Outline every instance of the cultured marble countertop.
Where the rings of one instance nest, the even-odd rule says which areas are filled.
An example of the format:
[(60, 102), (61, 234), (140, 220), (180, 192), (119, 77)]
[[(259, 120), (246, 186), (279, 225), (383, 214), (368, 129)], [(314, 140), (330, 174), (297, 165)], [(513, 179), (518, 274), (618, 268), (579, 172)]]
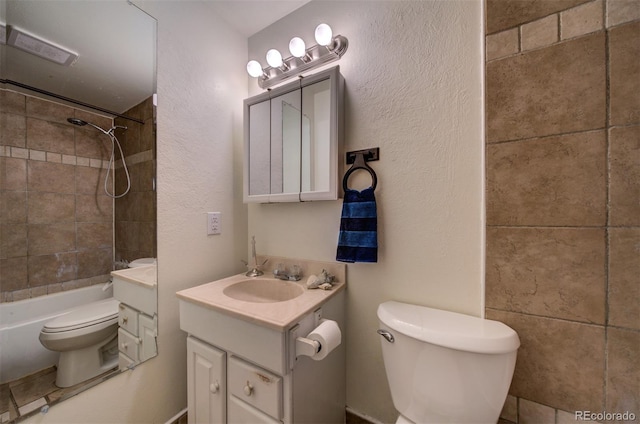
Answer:
[[(177, 292), (176, 294), (179, 299), (189, 302), (251, 322), (280, 331), (284, 331), (306, 314), (315, 310), (333, 296), (345, 289), (347, 283), (341, 282), (334, 283), (332, 290), (306, 289), (306, 276), (299, 282), (290, 282), (301, 286), (304, 290), (303, 294), (293, 299), (285, 301), (266, 303), (249, 302), (235, 299), (224, 294), (224, 289), (238, 282), (250, 279), (244, 273)], [(253, 277), (257, 279), (273, 278), (267, 275), (259, 277)]]

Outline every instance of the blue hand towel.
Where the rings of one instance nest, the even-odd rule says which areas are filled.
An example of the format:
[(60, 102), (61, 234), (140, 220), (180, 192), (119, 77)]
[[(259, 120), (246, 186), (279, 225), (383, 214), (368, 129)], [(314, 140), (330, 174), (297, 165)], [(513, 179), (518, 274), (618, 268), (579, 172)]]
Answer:
[(347, 189), (345, 192), (340, 227), (336, 259), (343, 262), (377, 262), (377, 218), (376, 203), (374, 193), (374, 188), (370, 187), (362, 191)]

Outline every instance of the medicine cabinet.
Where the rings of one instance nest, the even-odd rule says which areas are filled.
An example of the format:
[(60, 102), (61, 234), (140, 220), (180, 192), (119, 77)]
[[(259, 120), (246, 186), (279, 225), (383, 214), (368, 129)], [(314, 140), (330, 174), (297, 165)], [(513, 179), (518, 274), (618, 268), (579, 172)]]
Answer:
[(244, 141), (243, 198), (245, 203), (293, 202), (319, 200), (334, 200), (338, 198), (338, 159), (339, 155), (344, 83), (338, 66), (244, 100)]

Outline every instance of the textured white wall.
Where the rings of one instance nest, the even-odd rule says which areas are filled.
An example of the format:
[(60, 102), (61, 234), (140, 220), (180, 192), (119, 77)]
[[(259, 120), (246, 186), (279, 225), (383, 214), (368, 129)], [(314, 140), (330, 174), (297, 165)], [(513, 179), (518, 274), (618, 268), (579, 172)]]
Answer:
[[(381, 161), (370, 163), (378, 174), (379, 260), (378, 264), (354, 264), (348, 266), (347, 324), (346, 333), (347, 359), (347, 404), (354, 409), (385, 422), (392, 422), (397, 416), (391, 401), (381, 355), (376, 310), (379, 303), (392, 299), (482, 316), (483, 289), (484, 227), (483, 204), (482, 13), (480, 0), (463, 1), (312, 1), (249, 39), (249, 57), (264, 62), (264, 55), (270, 47), (287, 53), (290, 38), (297, 35), (312, 44), (314, 27), (323, 21), (349, 39), (349, 49), (338, 63), (346, 81), (345, 108), (345, 150), (380, 147)], [(249, 205), (249, 234), (256, 234), (259, 253), (334, 261), (341, 206), (341, 201), (298, 204)], [(252, 79), (248, 86), (251, 96), (261, 91)]]
[[(246, 208), (241, 202), (242, 99), (248, 94), (245, 70), (247, 41), (218, 19), (207, 2), (148, 1), (140, 0), (135, 2), (158, 20), (158, 165), (159, 353), (158, 357), (50, 409), (46, 415), (37, 415), (26, 422), (35, 423), (163, 423), (186, 406), (186, 349), (185, 334), (179, 329), (178, 306), (175, 291), (239, 272), (243, 269), (239, 259), (246, 258)], [(206, 211), (222, 211), (223, 230), (221, 236), (206, 236)]]

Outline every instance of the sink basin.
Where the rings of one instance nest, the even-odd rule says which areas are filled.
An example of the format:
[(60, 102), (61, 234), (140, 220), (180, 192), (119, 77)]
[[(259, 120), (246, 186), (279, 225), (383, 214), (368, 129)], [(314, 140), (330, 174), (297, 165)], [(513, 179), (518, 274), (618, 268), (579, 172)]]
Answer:
[(240, 281), (230, 285), (223, 290), (223, 294), (234, 299), (248, 302), (259, 303), (272, 303), (285, 301), (293, 299), (303, 294), (304, 290), (300, 285), (292, 282), (275, 279), (261, 278), (253, 278)]

